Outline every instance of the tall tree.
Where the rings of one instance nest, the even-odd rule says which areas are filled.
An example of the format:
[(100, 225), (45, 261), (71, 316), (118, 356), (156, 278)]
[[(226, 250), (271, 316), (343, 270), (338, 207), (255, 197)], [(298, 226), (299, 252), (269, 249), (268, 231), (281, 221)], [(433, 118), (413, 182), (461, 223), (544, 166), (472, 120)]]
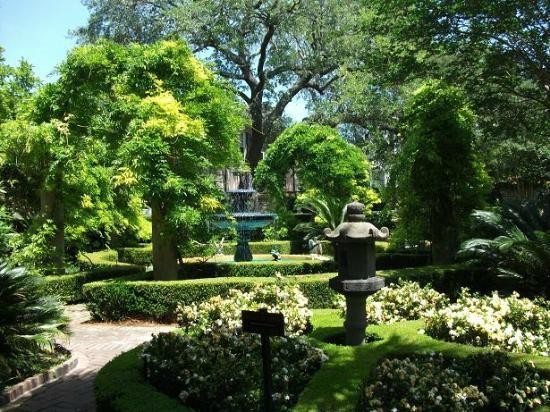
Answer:
[(238, 88), (240, 97), (246, 102), (252, 122), (249, 132), (250, 137), (246, 159), (253, 170), (261, 158), (261, 152), (265, 142), (272, 139), (276, 124), (283, 114), (286, 107), (301, 92), (308, 90), (314, 93), (323, 93), (338, 77), (337, 70), (342, 59), (350, 47), (349, 37), (354, 31), (353, 24), (358, 5), (354, 0), (345, 4), (335, 0), (270, 0), (261, 2), (249, 0), (165, 0), (154, 2), (143, 0), (120, 2), (116, 0), (85, 0), (84, 4), (91, 10), (91, 16), (88, 25), (75, 31), (82, 41), (94, 41), (102, 37), (107, 37), (119, 42), (148, 42), (169, 35), (184, 36), (205, 59), (214, 63), (219, 74), (233, 82)]
[(406, 126), (404, 132), (405, 138), (401, 152), (394, 168), (398, 201), (399, 223), (398, 229), (406, 239), (413, 240), (430, 239), (432, 246), (432, 257), (435, 264), (451, 263), (458, 248), (458, 236), (462, 225), (473, 208), (482, 202), (484, 193), (487, 188), (487, 177), (481, 164), (476, 158), (474, 144), (474, 115), (465, 103), (464, 97), (458, 89), (444, 86), (438, 82), (430, 82), (417, 90), (410, 100), (405, 111)]
[(79, 47), (72, 51), (60, 68), (61, 77), (53, 87), (57, 93), (50, 93), (50, 99), (40, 99), (39, 111), (44, 118), (67, 117), (67, 127), (71, 133), (82, 138), (88, 136), (108, 149), (100, 160), (111, 169), (113, 186), (110, 190), (124, 189), (142, 196), (152, 208), (153, 232), (153, 263), (156, 279), (175, 279), (177, 275), (177, 235), (202, 209), (215, 206), (216, 189), (211, 177), (211, 170), (238, 162), (238, 136), (245, 123), (244, 111), (232, 87), (214, 77), (193, 55), (186, 45), (178, 41), (166, 41), (144, 46), (137, 45), (123, 46), (101, 40), (96, 44)]

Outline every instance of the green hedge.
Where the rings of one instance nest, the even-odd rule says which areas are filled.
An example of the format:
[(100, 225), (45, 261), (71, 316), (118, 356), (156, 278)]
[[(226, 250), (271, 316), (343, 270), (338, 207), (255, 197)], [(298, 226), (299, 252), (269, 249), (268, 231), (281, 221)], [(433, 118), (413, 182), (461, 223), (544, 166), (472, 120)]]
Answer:
[(221, 277), (271, 277), (278, 273), (285, 276), (321, 273), (328, 272), (336, 270), (336, 265), (334, 261), (321, 261), (317, 260), (299, 261), (291, 261), (285, 262), (284, 260), (277, 262), (256, 262), (222, 263), (215, 262), (195, 263), (184, 263), (180, 270), (180, 274), (181, 278), (188, 279)]
[(148, 244), (140, 247), (131, 247), (121, 248), (117, 249), (118, 255), (118, 259), (122, 262), (146, 266), (152, 264), (152, 244)]
[(134, 349), (118, 356), (105, 365), (98, 373), (95, 380), (95, 388), (96, 404), (98, 412), (148, 412), (152, 411), (165, 412), (171, 411), (178, 412), (189, 412), (193, 411), (183, 405), (178, 399), (172, 398), (158, 391), (146, 381), (143, 371), (143, 361), (140, 357), (141, 345)]
[(71, 274), (51, 276), (46, 276), (44, 286), (48, 294), (59, 296), (61, 300), (67, 303), (74, 303), (81, 302), (84, 298), (82, 288), (84, 284), (95, 281), (139, 275), (143, 276), (144, 268), (140, 266), (131, 264), (117, 262), (117, 252), (113, 250), (105, 250), (107, 251), (94, 252), (79, 256), (78, 261), (81, 268), (86, 270), (82, 272)]
[[(84, 294), (89, 310), (96, 319), (107, 320), (119, 320), (127, 318), (146, 318), (172, 322), (177, 303), (186, 304), (201, 302), (213, 296), (226, 294), (232, 288), (247, 290), (257, 283), (273, 283), (277, 279), (273, 277), (225, 277), (223, 278), (195, 279), (172, 281), (111, 281), (95, 282), (84, 285)], [(459, 265), (442, 267), (434, 266), (383, 271), (377, 273), (386, 279), (386, 284), (404, 279), (417, 281), (423, 285), (430, 282), (435, 289), (445, 293), (452, 297), (456, 296), (461, 287), (467, 286), (477, 291), (489, 292), (495, 283), (481, 272), (471, 270)], [(308, 298), (310, 308), (322, 308), (331, 307), (337, 294), (328, 287), (328, 281), (335, 273), (293, 276), (287, 277), (297, 284)]]
[[(219, 278), (172, 281), (111, 281), (95, 282), (84, 285), (84, 293), (88, 309), (94, 318), (104, 320), (120, 320), (126, 318), (148, 318), (163, 321), (173, 321), (175, 310), (178, 304), (189, 304), (203, 301), (217, 295), (225, 295), (232, 289), (248, 290), (258, 283), (268, 284), (276, 281), (275, 277), (259, 278), (250, 277), (236, 278)], [(312, 308), (327, 307), (336, 295), (328, 286), (328, 279), (335, 274), (322, 274), (320, 275), (304, 275), (289, 278), (296, 282), (308, 298)]]

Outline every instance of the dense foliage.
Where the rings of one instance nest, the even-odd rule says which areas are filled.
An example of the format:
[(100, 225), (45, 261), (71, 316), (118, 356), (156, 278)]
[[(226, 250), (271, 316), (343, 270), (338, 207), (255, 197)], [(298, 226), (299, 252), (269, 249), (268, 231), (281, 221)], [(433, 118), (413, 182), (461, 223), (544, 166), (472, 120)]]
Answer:
[(370, 164), (362, 152), (357, 148), (343, 140), (336, 130), (325, 126), (302, 124), (298, 124), (286, 130), (268, 149), (263, 160), (258, 166), (255, 176), (255, 183), (259, 188), (267, 191), (281, 208), (286, 204), (285, 187), (285, 178), (289, 172), (295, 173), (303, 191), (308, 192), (311, 198), (320, 197), (329, 201), (346, 202), (355, 196), (369, 206), (373, 203), (373, 195), (369, 185), (370, 179)]
[(13, 381), (18, 381), (55, 363), (60, 358), (55, 354), (54, 339), (67, 333), (68, 319), (64, 316), (62, 307), (56, 299), (46, 295), (43, 289), (43, 281), (39, 276), (29, 273), (23, 268), (12, 268), (4, 263), (0, 263), (0, 388)]
[(323, 93), (338, 77), (338, 64), (350, 51), (346, 44), (355, 31), (353, 21), (358, 6), (356, 2), (344, 4), (333, 0), (327, 1), (309, 0), (282, 2), (269, 0), (260, 3), (226, 0), (168, 0), (156, 1), (153, 7), (149, 1), (141, 0), (128, 4), (115, 0), (85, 0), (85, 5), (92, 11), (87, 25), (79, 29), (77, 33), (82, 40), (94, 42), (103, 36), (122, 43), (150, 43), (164, 38), (177, 36), (185, 38), (197, 50), (205, 51), (204, 55), (214, 64), (218, 73), (238, 86), (240, 96), (247, 105), (253, 126), (247, 131), (248, 141), (246, 160), (253, 169), (259, 163), (264, 143), (269, 143), (277, 137), (285, 108), (300, 92)]
[(432, 410), (453, 411), (472, 411), (495, 410), (521, 411), (528, 410), (547, 404), (549, 400), (550, 381), (536, 370), (532, 364), (524, 363), (517, 365), (511, 363), (507, 356), (501, 353), (484, 353), (463, 358), (454, 358), (446, 357), (439, 353), (434, 353), (427, 355), (412, 355), (402, 358), (386, 358), (376, 368), (373, 375), (363, 387), (358, 410), (371, 411), (395, 410), (414, 411)]
[(493, 348), (513, 352), (533, 353), (548, 356), (550, 352), (550, 310), (546, 302), (537, 303), (525, 298), (520, 298), (516, 292), (507, 297), (500, 297), (496, 292), (489, 296), (472, 295), (468, 290), (464, 289), (455, 303), (428, 314), (426, 321), (426, 333), (433, 337), (446, 340), (478, 346), (489, 346)]
[(263, 307), (270, 311), (282, 312), (285, 316), (285, 328), (288, 336), (272, 338), (274, 403), (278, 409), (287, 410), (296, 400), (297, 396), (313, 372), (317, 370), (325, 357), (321, 351), (311, 346), (302, 336), (308, 324), (311, 313), (307, 308), (307, 300), (297, 287), (280, 283), (269, 286), (258, 286), (246, 293), (234, 290), (225, 298), (215, 297), (201, 304), (178, 308), (178, 321), (183, 328), (184, 334), (160, 334), (145, 346), (143, 354), (147, 375), (151, 382), (161, 390), (179, 397), (183, 403), (197, 410), (255, 410), (261, 402), (260, 380), (261, 370), (260, 341), (259, 336), (241, 332), (241, 310)]
[(550, 222), (547, 215), (550, 209), (547, 199), (546, 202), (526, 202), (520, 205), (506, 205), (494, 211), (475, 210), (472, 214), (473, 225), (472, 232), (476, 237), (462, 243), (458, 258), (467, 262), (471, 265), (484, 267), (490, 272), (500, 277), (516, 279), (523, 289), (533, 294), (546, 295), (550, 274)]
[(438, 264), (451, 262), (457, 250), (459, 230), (472, 209), (480, 203), (488, 182), (482, 165), (475, 154), (474, 137), (474, 115), (465, 103), (463, 95), (458, 89), (445, 86), (438, 82), (430, 82), (420, 88), (415, 92), (407, 106), (406, 117), (405, 139), (402, 151), (392, 173), (395, 173), (399, 218), (398, 229), (403, 237), (411, 241), (426, 239), (431, 240), (433, 263)]

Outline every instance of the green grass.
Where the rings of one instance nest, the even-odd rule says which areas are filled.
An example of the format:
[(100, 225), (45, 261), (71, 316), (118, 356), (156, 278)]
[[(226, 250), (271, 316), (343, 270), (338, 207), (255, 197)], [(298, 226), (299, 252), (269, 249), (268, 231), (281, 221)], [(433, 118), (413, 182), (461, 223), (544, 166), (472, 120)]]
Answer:
[[(368, 332), (374, 333), (383, 339), (358, 347), (347, 347), (325, 343), (324, 340), (329, 336), (343, 331), (343, 322), (337, 310), (325, 309), (315, 310), (312, 322), (315, 329), (310, 336), (311, 342), (325, 352), (329, 359), (314, 376), (301, 395), (299, 401), (293, 410), (300, 411), (353, 411), (358, 399), (360, 386), (381, 359), (388, 356), (412, 353), (420, 353), (441, 352), (450, 356), (464, 357), (486, 349), (436, 340), (417, 332), (423, 327), (423, 321), (411, 321), (383, 326), (374, 325), (367, 328)], [(550, 358), (540, 356), (517, 354), (511, 354), (511, 358), (517, 362), (531, 360), (540, 368), (550, 372)]]
[(100, 370), (95, 381), (95, 388), (96, 402), (98, 411), (142, 412), (157, 411), (191, 412), (193, 410), (182, 405), (178, 399), (172, 398), (158, 391), (146, 381), (143, 372), (143, 362), (140, 357), (141, 345), (134, 349), (120, 355), (111, 361)]

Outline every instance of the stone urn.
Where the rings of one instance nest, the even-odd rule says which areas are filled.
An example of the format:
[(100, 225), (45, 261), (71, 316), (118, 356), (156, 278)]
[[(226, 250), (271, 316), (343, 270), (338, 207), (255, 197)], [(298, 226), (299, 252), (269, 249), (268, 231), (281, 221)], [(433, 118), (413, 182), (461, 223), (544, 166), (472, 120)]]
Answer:
[(338, 276), (330, 279), (329, 284), (331, 288), (345, 296), (346, 302), (346, 318), (344, 324), (346, 336), (345, 341), (347, 345), (359, 345), (363, 343), (365, 337), (366, 319), (366, 297), (384, 287), (384, 279), (376, 276), (376, 264), (375, 241), (388, 239), (389, 231), (386, 227), (379, 229), (367, 221), (364, 215), (364, 204), (355, 201), (346, 206), (345, 221), (333, 230), (326, 228), (324, 234), (333, 242), (338, 268)]

